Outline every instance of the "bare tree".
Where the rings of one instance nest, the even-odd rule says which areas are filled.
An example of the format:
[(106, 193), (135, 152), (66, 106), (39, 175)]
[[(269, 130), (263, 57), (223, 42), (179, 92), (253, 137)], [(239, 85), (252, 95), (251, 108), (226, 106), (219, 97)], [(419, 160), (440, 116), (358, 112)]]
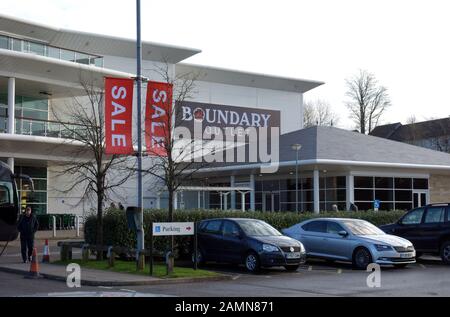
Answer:
[(321, 99), (317, 99), (313, 101), (308, 101), (304, 103), (304, 126), (305, 128), (313, 126), (336, 126), (339, 121), (339, 116), (333, 112), (330, 105), (327, 101)]
[(363, 134), (370, 133), (371, 130), (377, 126), (382, 116), (386, 110), (391, 104), (390, 98), (388, 94), (387, 89), (379, 84), (374, 75), (364, 70), (360, 70), (359, 74), (346, 80), (347, 91), (346, 94), (349, 100), (346, 104), (350, 112), (350, 116), (355, 122), (358, 130)]
[[(164, 149), (163, 153), (148, 153), (152, 160), (149, 168), (142, 170), (143, 174), (151, 175), (161, 182), (168, 195), (168, 221), (173, 223), (174, 195), (181, 185), (189, 182), (196, 171), (206, 166), (206, 162), (195, 162), (191, 158), (198, 153), (203, 151), (196, 148), (194, 138), (188, 140), (183, 139), (181, 143), (177, 136), (174, 132), (174, 128), (180, 125), (182, 118), (182, 112), (177, 110), (185, 100), (193, 99), (195, 92), (195, 83), (200, 75), (196, 73), (189, 73), (172, 75), (168, 62), (165, 65), (153, 70), (162, 77), (164, 82), (168, 83), (173, 85), (173, 95), (172, 97), (174, 106), (169, 109), (168, 113), (164, 116), (164, 120), (162, 140), (158, 145)], [(172, 236), (170, 248), (173, 253), (174, 241)]]
[(105, 129), (104, 106), (104, 90), (96, 86), (93, 80), (81, 80), (81, 85), (83, 89), (83, 97), (73, 97), (64, 109), (52, 109), (53, 116), (57, 120), (68, 139), (66, 143), (74, 143), (79, 144), (71, 152), (72, 160), (59, 164), (59, 175), (70, 176), (74, 181), (66, 188), (60, 189), (64, 194), (76, 190), (82, 190), (81, 202), (86, 199), (94, 199), (97, 204), (96, 212), (97, 220), (96, 242), (97, 246), (97, 259), (101, 260), (104, 254), (100, 248), (103, 244), (103, 213), (104, 203), (112, 193), (117, 194), (115, 190), (126, 182), (133, 175), (133, 170), (129, 168), (131, 164), (126, 156), (110, 155), (105, 155)]

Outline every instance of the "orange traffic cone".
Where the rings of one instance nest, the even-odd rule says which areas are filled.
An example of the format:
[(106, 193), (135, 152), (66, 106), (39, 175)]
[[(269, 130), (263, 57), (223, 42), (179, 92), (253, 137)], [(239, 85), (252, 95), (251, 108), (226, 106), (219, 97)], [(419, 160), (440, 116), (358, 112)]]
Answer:
[(50, 261), (50, 254), (48, 242), (48, 239), (45, 240), (45, 241), (43, 257), (42, 262), (45, 263), (49, 263)]
[(34, 247), (32, 255), (32, 259), (30, 267), (30, 271), (26, 277), (29, 278), (38, 278), (42, 276), (39, 273), (39, 265), (37, 259), (37, 249), (35, 248)]

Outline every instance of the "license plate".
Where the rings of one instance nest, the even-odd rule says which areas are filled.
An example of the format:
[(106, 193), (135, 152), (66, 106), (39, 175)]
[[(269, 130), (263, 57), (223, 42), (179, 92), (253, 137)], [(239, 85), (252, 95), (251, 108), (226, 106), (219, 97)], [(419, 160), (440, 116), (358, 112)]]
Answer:
[(406, 253), (400, 253), (400, 257), (403, 258), (412, 258), (414, 257), (414, 253), (413, 252), (410, 252)]
[(293, 259), (300, 258), (300, 252), (293, 252), (291, 253), (286, 253), (286, 258), (289, 259)]

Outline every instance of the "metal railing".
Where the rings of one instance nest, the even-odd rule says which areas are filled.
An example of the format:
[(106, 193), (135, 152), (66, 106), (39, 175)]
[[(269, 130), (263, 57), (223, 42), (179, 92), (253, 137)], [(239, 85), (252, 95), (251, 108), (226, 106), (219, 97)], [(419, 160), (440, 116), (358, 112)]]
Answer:
[[(39, 136), (61, 138), (74, 139), (78, 139), (86, 133), (86, 127), (82, 125), (71, 123), (63, 123), (55, 121), (48, 120), (34, 119), (23, 117), (16, 117), (15, 133), (23, 135)], [(0, 133), (7, 133), (7, 116), (0, 116), (0, 124), (2, 118), (4, 118), (3, 122), (0, 126)]]

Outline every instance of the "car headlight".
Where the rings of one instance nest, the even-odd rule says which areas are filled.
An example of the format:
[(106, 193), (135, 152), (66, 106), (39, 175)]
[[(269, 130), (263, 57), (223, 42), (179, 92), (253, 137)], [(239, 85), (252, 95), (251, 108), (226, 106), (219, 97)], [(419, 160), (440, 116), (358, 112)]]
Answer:
[(375, 244), (375, 249), (376, 247), (377, 251), (390, 251), (394, 249), (390, 246), (389, 245)]
[(301, 243), (299, 243), (300, 251), (302, 253), (306, 252), (304, 245)]
[(263, 244), (262, 249), (263, 247), (263, 251), (268, 252), (278, 252), (279, 250), (279, 248), (273, 245), (267, 244)]

